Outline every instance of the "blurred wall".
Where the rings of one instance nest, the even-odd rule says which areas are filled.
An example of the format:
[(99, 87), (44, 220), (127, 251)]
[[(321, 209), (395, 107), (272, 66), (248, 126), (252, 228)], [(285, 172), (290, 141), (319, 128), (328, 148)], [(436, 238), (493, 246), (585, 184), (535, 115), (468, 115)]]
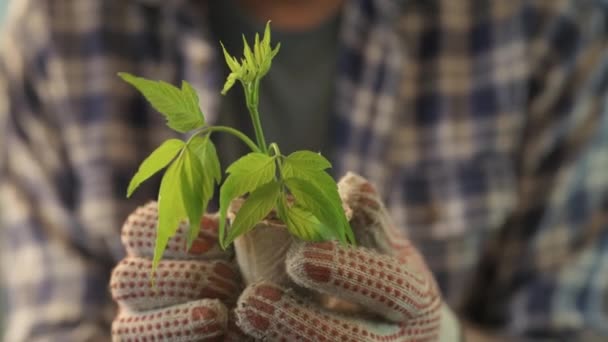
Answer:
[(7, 3), (10, 1), (8, 0), (0, 0), (0, 22), (1, 24), (4, 20), (4, 18), (6, 13)]

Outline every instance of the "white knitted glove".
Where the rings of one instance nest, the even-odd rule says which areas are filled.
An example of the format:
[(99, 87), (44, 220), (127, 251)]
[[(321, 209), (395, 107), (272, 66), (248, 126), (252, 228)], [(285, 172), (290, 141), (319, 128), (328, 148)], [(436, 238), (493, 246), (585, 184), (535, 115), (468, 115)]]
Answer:
[(155, 274), (155, 288), (151, 283), (150, 274), (156, 234), (157, 206), (154, 201), (139, 208), (129, 216), (122, 229), (122, 241), (128, 254), (112, 272), (110, 287), (114, 299), (119, 305), (119, 313), (112, 325), (112, 341), (243, 341), (247, 340), (234, 325), (227, 330), (230, 321), (227, 308), (233, 306), (242, 288), (239, 275), (233, 260), (233, 251), (222, 251), (218, 244), (217, 232), (218, 220), (217, 215), (205, 215), (202, 220), (200, 234), (187, 252), (185, 246), (188, 227), (184, 222), (179, 228), (176, 235), (169, 241), (167, 248)]
[[(276, 234), (277, 227), (272, 238), (254, 240), (246, 236), (236, 243), (236, 253), (245, 278), (249, 285), (239, 299), (236, 311), (237, 325), (247, 334), (266, 341), (456, 341), (460, 339), (460, 327), (453, 314), (443, 303), (434, 279), (417, 250), (395, 229), (383, 204), (374, 188), (364, 178), (348, 173), (338, 184), (343, 201), (352, 209), (351, 223), (360, 247), (347, 247), (334, 242), (318, 243), (300, 243)], [(287, 275), (281, 275), (276, 261), (263, 260), (265, 255), (284, 255), (287, 249), (286, 261), (282, 266)], [(260, 236), (263, 230), (251, 232)], [(270, 271), (263, 266), (274, 268)]]

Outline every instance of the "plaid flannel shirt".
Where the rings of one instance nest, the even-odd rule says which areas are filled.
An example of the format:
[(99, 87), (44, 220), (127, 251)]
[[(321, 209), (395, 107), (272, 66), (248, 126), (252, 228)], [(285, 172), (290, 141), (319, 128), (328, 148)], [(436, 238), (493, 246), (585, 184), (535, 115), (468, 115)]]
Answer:
[[(347, 0), (342, 16), (332, 136), (336, 177), (351, 169), (376, 183), (399, 227), (403, 227), (427, 259), (449, 305), (465, 318), (518, 339), (582, 340), (608, 335), (608, 3), (598, 0), (492, 1), (476, 0)], [(134, 207), (155, 196), (158, 179), (139, 190), (134, 199), (125, 200), (125, 189), (139, 162), (163, 140), (173, 135), (143, 98), (116, 77), (118, 70), (173, 82), (186, 79), (198, 88), (204, 112), (213, 122), (222, 79), (217, 42), (209, 35), (203, 1), (67, 0), (14, 0), (0, 53), (0, 139), (1, 259), (7, 296), (6, 341), (65, 340), (83, 341), (107, 338), (114, 308), (106, 288), (111, 268), (123, 254), (118, 233), (122, 222)]]

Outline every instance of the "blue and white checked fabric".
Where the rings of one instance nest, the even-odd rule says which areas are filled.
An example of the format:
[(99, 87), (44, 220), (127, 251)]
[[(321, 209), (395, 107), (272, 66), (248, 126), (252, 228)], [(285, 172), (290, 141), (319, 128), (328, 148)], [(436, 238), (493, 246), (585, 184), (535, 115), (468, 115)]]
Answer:
[[(590, 340), (592, 336), (608, 338), (608, 69), (608, 3), (597, 0), (493, 1), (473, 0), (348, 0), (343, 10), (332, 134), (336, 177), (351, 169), (371, 179), (384, 195), (397, 224), (404, 229), (425, 256), (443, 290), (447, 302), (466, 319), (517, 339)], [(217, 44), (208, 32), (204, 1), (15, 0), (0, 51), (0, 207), (2, 276), (7, 290), (7, 341), (107, 339), (114, 309), (106, 288), (111, 268), (122, 255), (118, 232), (122, 222), (132, 209), (155, 196), (157, 183), (144, 185), (131, 200), (124, 199), (127, 182), (146, 155), (172, 134), (139, 95), (115, 77), (119, 70), (173, 82), (186, 79), (197, 87), (205, 114), (214, 121), (222, 78)]]

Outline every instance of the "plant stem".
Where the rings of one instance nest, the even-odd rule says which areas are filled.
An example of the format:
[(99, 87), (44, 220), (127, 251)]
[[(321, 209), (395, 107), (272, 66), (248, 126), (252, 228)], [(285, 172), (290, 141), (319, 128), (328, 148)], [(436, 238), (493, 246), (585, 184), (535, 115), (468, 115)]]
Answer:
[(274, 142), (269, 145), (269, 151), (274, 153), (275, 160), (276, 162), (276, 166), (278, 170), (275, 177), (276, 180), (281, 181), (282, 179), (282, 162), (281, 158), (283, 157), (281, 154), (278, 144)]
[(254, 142), (248, 137), (243, 133), (231, 127), (225, 126), (206, 126), (201, 129), (194, 132), (190, 139), (195, 136), (200, 134), (216, 132), (221, 132), (228, 133), (238, 138), (244, 143), (254, 152), (262, 152)]
[(245, 88), (247, 107), (251, 117), (258, 146), (260, 150), (264, 153), (268, 153), (267, 145), (266, 144), (261, 123), (260, 116), (258, 109), (259, 99), (259, 79), (255, 79), (252, 83), (247, 84)]
[(269, 150), (274, 152), (274, 155), (278, 157), (282, 156), (281, 155), (280, 148), (279, 150), (278, 144), (277, 144), (274, 142), (269, 145)]

